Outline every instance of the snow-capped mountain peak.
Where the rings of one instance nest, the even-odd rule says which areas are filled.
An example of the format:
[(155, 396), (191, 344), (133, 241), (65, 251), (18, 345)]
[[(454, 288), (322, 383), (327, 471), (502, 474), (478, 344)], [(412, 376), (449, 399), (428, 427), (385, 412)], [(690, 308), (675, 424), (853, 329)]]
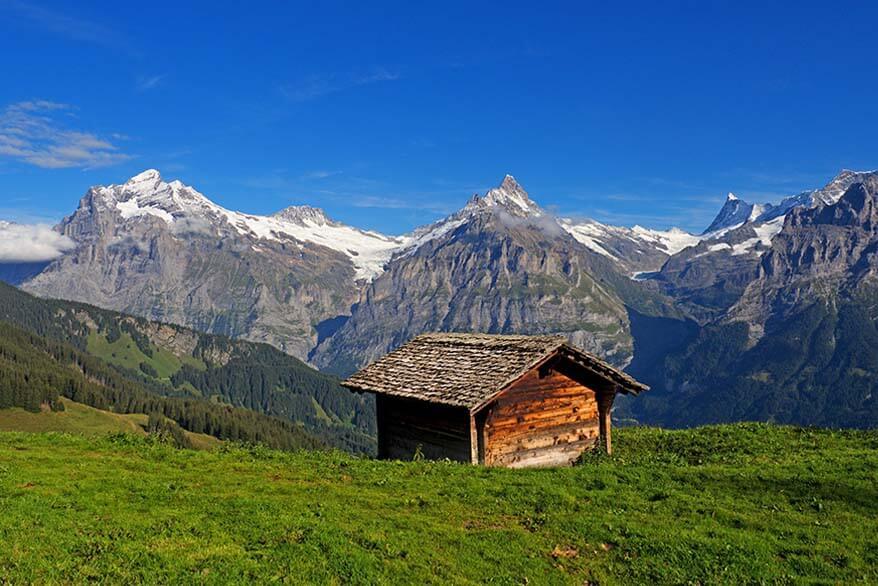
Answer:
[(528, 194), (512, 175), (506, 175), (499, 187), (490, 190), (482, 197), (474, 196), (466, 207), (471, 210), (494, 209), (500, 209), (515, 216), (524, 217), (532, 217), (544, 215), (542, 209), (531, 200)]
[(858, 182), (862, 182), (870, 176), (878, 175), (878, 171), (855, 171), (844, 169), (826, 185), (819, 189), (804, 191), (798, 194), (783, 199), (779, 204), (772, 206), (767, 206), (765, 211), (756, 218), (756, 222), (767, 222), (783, 216), (790, 210), (796, 207), (814, 207), (820, 205), (831, 205), (837, 202), (848, 188)]
[(149, 169), (120, 184), (94, 187), (91, 191), (99, 196), (108, 207), (117, 209), (123, 219), (157, 217), (170, 226), (180, 217), (199, 216), (223, 210), (196, 190), (178, 181), (165, 182), (158, 170)]
[(176, 180), (167, 183), (156, 169), (149, 169), (133, 177), (123, 184), (92, 188), (108, 208), (116, 210), (123, 221), (137, 222), (157, 218), (170, 228), (182, 220), (197, 220), (200, 225), (206, 222), (220, 234), (230, 229), (239, 234), (257, 241), (295, 241), (315, 244), (341, 252), (351, 259), (357, 279), (371, 279), (382, 271), (384, 265), (402, 244), (402, 240), (374, 232), (357, 229), (331, 220), (322, 209), (309, 206), (291, 206), (270, 216), (250, 214), (229, 210), (213, 202), (195, 189)]
[(707, 234), (739, 226), (747, 221), (754, 209), (754, 205), (746, 202), (740, 199), (732, 193), (729, 193), (724, 204), (719, 213), (703, 234)]
[(812, 192), (812, 205), (822, 204), (827, 205), (837, 203), (841, 197), (849, 187), (856, 183), (864, 181), (868, 176), (875, 175), (878, 171), (855, 171), (847, 169), (843, 169), (833, 180), (821, 189)]

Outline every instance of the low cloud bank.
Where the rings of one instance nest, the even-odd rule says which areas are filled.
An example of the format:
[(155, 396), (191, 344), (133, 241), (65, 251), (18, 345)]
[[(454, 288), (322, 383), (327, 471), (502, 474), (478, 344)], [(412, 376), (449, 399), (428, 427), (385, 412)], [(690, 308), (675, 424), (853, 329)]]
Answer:
[(75, 243), (69, 238), (52, 230), (51, 226), (44, 224), (17, 224), (0, 221), (0, 263), (35, 262), (41, 262), (54, 260), (75, 247)]

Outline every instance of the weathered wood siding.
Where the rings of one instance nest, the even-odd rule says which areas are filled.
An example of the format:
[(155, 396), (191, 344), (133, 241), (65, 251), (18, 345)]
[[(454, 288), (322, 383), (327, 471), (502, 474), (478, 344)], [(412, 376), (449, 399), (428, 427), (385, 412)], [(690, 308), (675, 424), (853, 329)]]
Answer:
[(515, 467), (568, 465), (584, 451), (594, 448), (599, 440), (599, 421), (598, 406), (594, 392), (565, 376), (553, 371), (541, 378), (536, 368), (495, 399), (482, 416), (483, 424), (480, 435), (479, 453), (486, 465)]
[(376, 399), (378, 434), (378, 457), (384, 459), (412, 460), (419, 447), (424, 459), (442, 459), (446, 458), (456, 461), (471, 462), (470, 416), (468, 411), (464, 408), (433, 404), (429, 402), (378, 395)]

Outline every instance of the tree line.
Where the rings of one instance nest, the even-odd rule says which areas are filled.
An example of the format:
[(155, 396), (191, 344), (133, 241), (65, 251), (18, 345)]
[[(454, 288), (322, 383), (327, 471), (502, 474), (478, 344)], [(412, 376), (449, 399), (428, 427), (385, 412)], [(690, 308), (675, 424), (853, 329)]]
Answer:
[(248, 410), (200, 399), (160, 396), (147, 391), (109, 367), (99, 359), (85, 354), (68, 344), (46, 339), (22, 330), (6, 322), (0, 322), (0, 407), (19, 407), (36, 412), (43, 408), (58, 408), (60, 396), (98, 409), (122, 413), (142, 413), (159, 415), (174, 422), (182, 428), (191, 432), (208, 434), (221, 439), (261, 443), (279, 449), (319, 448), (325, 445), (323, 441), (305, 431), (300, 425)]
[[(187, 363), (169, 379), (161, 379), (154, 366), (145, 360), (132, 369), (100, 360), (102, 368), (112, 370), (133, 384), (153, 394), (182, 399), (211, 399), (305, 425), (306, 430), (326, 443), (352, 451), (369, 452), (373, 450), (376, 431), (374, 403), (371, 397), (352, 393), (340, 386), (337, 378), (314, 370), (299, 360), (268, 345), (230, 339), (224, 336), (196, 333), (197, 343), (191, 357), (200, 367)], [(153, 324), (146, 320), (75, 302), (37, 298), (0, 282), (0, 319), (47, 339), (67, 344), (87, 357), (89, 336), (93, 333), (106, 338), (111, 344), (127, 333), (147, 359), (155, 356), (156, 348), (148, 334)], [(168, 326), (188, 335), (190, 330), (176, 326)]]

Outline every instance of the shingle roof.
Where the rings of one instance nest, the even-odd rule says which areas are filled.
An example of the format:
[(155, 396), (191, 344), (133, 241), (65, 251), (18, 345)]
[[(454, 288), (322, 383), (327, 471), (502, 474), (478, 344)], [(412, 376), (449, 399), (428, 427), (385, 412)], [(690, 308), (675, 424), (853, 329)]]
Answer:
[(446, 333), (433, 333), (420, 335), (347, 379), (341, 384), (353, 390), (411, 398), (474, 409), (536, 366), (557, 353), (617, 385), (625, 392), (636, 393), (649, 388), (595, 356), (568, 345), (564, 337)]

